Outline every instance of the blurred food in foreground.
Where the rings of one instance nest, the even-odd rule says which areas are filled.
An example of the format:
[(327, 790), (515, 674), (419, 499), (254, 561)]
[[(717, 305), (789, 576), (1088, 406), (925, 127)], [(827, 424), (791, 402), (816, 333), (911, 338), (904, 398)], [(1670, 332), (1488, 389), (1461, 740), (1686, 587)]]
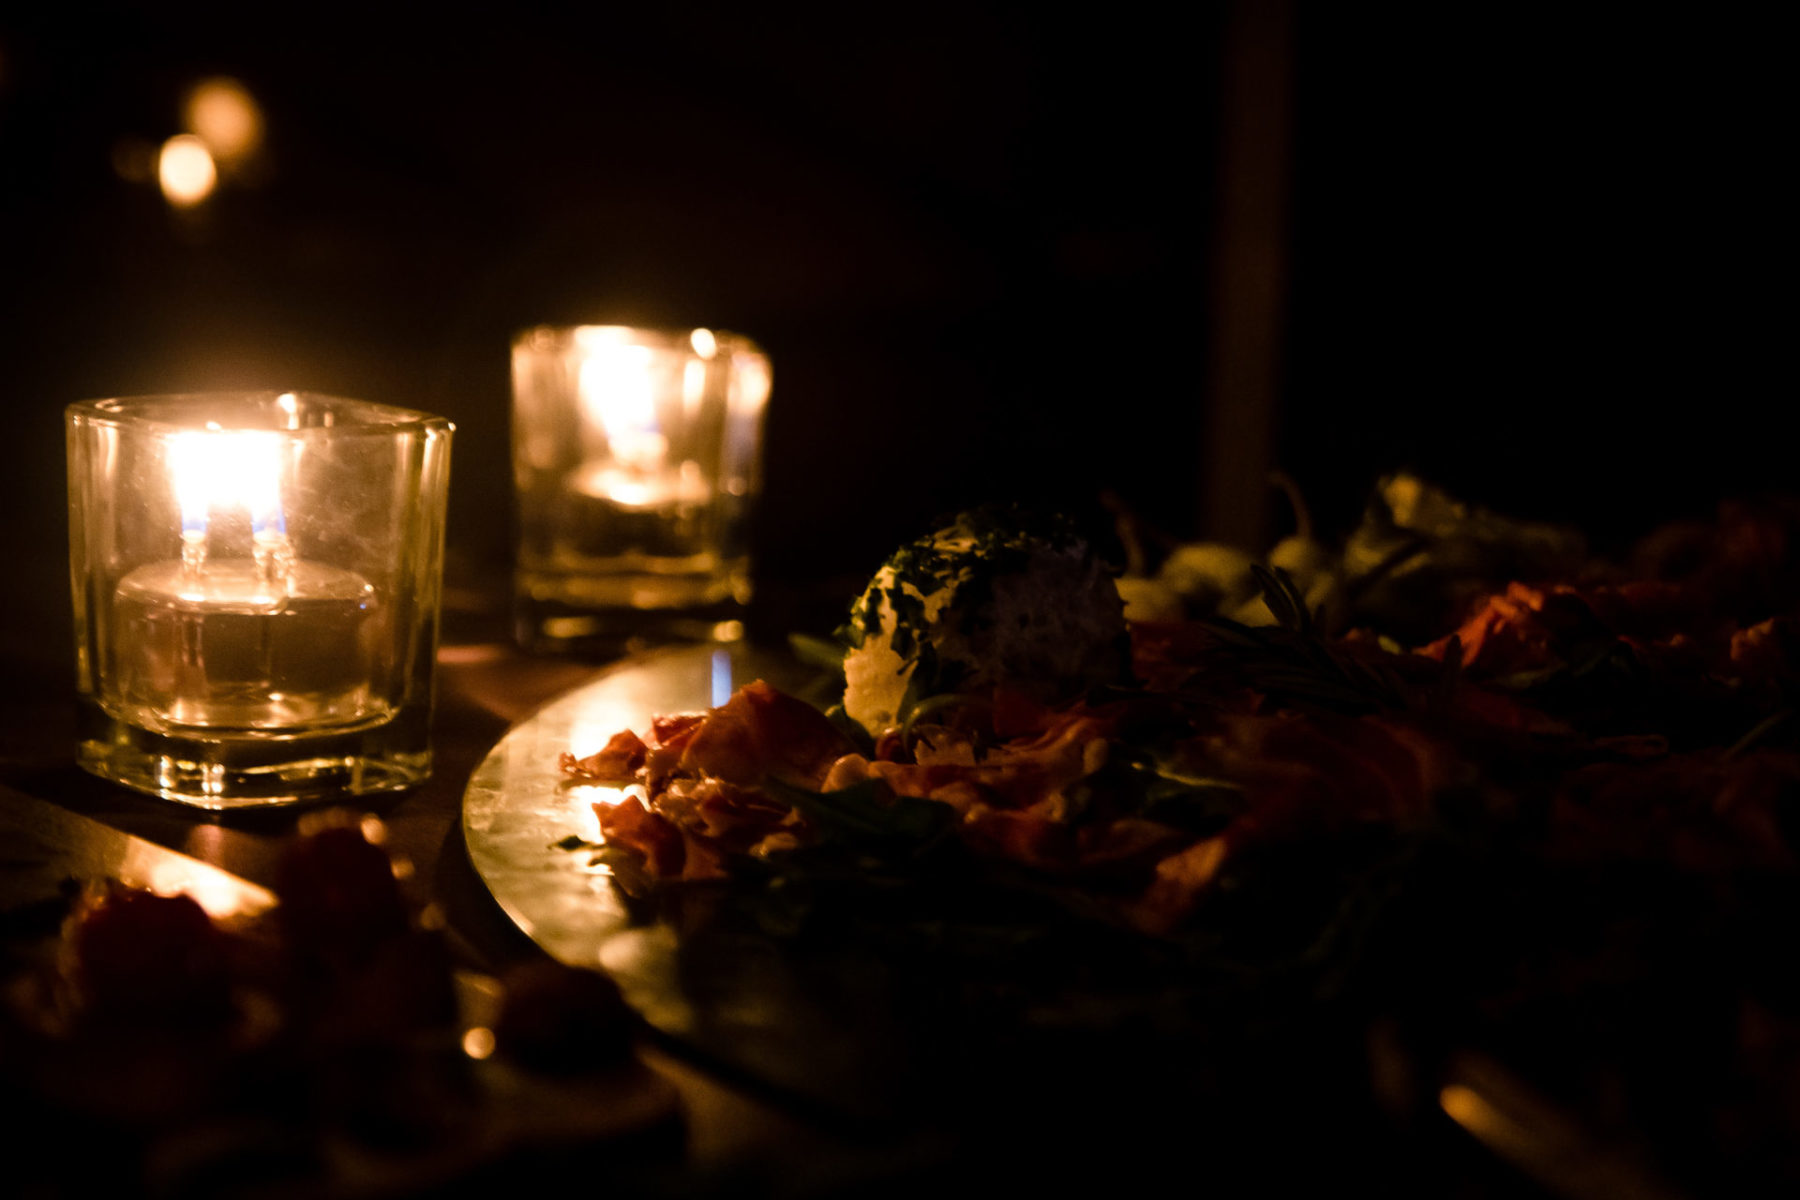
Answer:
[[(501, 981), (459, 970), (438, 923), (403, 891), (373, 819), (322, 811), (282, 847), (277, 906), (257, 916), (214, 920), (188, 894), (161, 894), (98, 878), (68, 892), (62, 927), (8, 944), (9, 973), (0, 1014), (0, 1094), (10, 1098), (19, 1152), (8, 1159), (9, 1181), (38, 1196), (232, 1194), (419, 1195), (515, 1159), (532, 1171), (530, 1156), (605, 1149), (622, 1170), (668, 1161), (680, 1144), (673, 1092), (630, 1054), (637, 1025), (606, 976), (557, 964), (522, 967)], [(105, 1154), (71, 1157), (64, 1131), (75, 1126), (105, 1135)]]

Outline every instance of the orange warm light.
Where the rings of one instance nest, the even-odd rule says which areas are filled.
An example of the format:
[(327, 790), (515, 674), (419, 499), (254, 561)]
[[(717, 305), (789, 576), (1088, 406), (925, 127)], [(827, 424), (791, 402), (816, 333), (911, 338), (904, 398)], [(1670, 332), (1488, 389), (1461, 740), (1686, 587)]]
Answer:
[(474, 1026), (465, 1031), (462, 1041), (462, 1049), (470, 1059), (483, 1060), (491, 1056), (496, 1048), (496, 1038), (492, 1030), (484, 1026)]
[(221, 77), (203, 80), (188, 93), (184, 111), (186, 128), (201, 139), (219, 164), (228, 166), (248, 157), (260, 146), (263, 135), (263, 117), (259, 106), (244, 86), (235, 79)]
[(177, 208), (189, 208), (200, 204), (215, 191), (218, 179), (216, 163), (208, 147), (197, 135), (183, 134), (170, 138), (163, 145), (158, 158), (157, 175), (162, 192), (169, 203)]

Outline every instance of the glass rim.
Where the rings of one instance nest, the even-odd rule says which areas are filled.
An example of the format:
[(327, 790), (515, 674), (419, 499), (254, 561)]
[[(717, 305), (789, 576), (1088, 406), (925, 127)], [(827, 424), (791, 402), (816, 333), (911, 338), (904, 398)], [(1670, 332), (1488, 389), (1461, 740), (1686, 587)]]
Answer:
[[(563, 346), (585, 335), (600, 338), (616, 333), (619, 344), (653, 344), (662, 349), (680, 350), (704, 359), (723, 357), (727, 354), (746, 354), (767, 360), (768, 354), (753, 338), (735, 331), (705, 326), (661, 325), (635, 325), (599, 322), (539, 323), (519, 330), (511, 338), (513, 351), (548, 348), (546, 341)], [(717, 348), (711, 355), (702, 353), (693, 345), (696, 334), (704, 334), (713, 338)]]
[[(284, 397), (291, 397), (300, 405), (360, 417), (337, 425), (290, 428), (260, 424), (218, 424), (218, 432), (267, 431), (302, 437), (389, 437), (414, 433), (453, 433), (455, 424), (440, 415), (358, 399), (295, 389), (245, 389), (134, 395), (83, 400), (68, 405), (64, 411), (68, 422), (172, 432), (203, 430), (211, 419), (201, 414), (225, 405), (271, 405)], [(169, 410), (193, 410), (194, 421), (171, 419)]]

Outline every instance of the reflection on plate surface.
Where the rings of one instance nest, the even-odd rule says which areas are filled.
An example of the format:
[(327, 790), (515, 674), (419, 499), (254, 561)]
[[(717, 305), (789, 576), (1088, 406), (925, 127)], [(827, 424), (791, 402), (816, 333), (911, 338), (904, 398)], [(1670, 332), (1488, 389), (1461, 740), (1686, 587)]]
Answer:
[(617, 789), (567, 782), (558, 764), (561, 754), (591, 755), (622, 729), (644, 733), (655, 715), (696, 711), (723, 703), (739, 684), (771, 674), (793, 675), (797, 668), (770, 655), (743, 648), (700, 646), (643, 656), (604, 673), (548, 705), (510, 730), (473, 774), (464, 799), (464, 831), (472, 860), (501, 906), (526, 934), (556, 958), (575, 966), (602, 966), (608, 943), (625, 932), (630, 920), (605, 868), (588, 852), (562, 850), (554, 844), (573, 836), (592, 843), (600, 837), (593, 806), (617, 793)]
[(634, 1008), (658, 1030), (769, 1083), (826, 1098), (847, 1082), (835, 1074), (850, 1067), (850, 1047), (821, 1056), (819, 1046), (836, 1024), (772, 958), (752, 947), (740, 947), (744, 957), (714, 945), (701, 979), (679, 953), (672, 926), (633, 918), (607, 870), (588, 849), (563, 849), (556, 845), (572, 835), (588, 842), (599, 838), (593, 804), (613, 789), (567, 783), (559, 767), (560, 754), (590, 755), (621, 729), (644, 733), (656, 715), (696, 711), (724, 703), (735, 689), (758, 678), (800, 694), (816, 674), (787, 655), (742, 645), (681, 647), (632, 659), (554, 701), (510, 730), (474, 772), (464, 799), (464, 834), (472, 862), (497, 901), (518, 927), (549, 954), (570, 965), (602, 968), (615, 979)]

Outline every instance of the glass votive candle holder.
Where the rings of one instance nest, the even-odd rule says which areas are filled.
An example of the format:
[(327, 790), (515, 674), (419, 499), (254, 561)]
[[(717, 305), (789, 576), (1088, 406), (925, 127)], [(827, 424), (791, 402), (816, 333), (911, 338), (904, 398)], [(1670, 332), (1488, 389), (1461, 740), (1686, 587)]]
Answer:
[(771, 386), (770, 360), (749, 338), (721, 331), (588, 325), (535, 327), (513, 339), (513, 455), (519, 519), (515, 571), (515, 623), (518, 640), (527, 650), (614, 653), (674, 641), (730, 641), (743, 635), (743, 617), (752, 595), (750, 525), (759, 491), (763, 418)]
[(134, 789), (211, 809), (304, 802), (405, 789), (428, 777), (451, 425), (439, 416), (302, 392), (154, 396), (84, 402), (67, 409), (72, 585), (80, 714), (77, 758), (83, 769)]

